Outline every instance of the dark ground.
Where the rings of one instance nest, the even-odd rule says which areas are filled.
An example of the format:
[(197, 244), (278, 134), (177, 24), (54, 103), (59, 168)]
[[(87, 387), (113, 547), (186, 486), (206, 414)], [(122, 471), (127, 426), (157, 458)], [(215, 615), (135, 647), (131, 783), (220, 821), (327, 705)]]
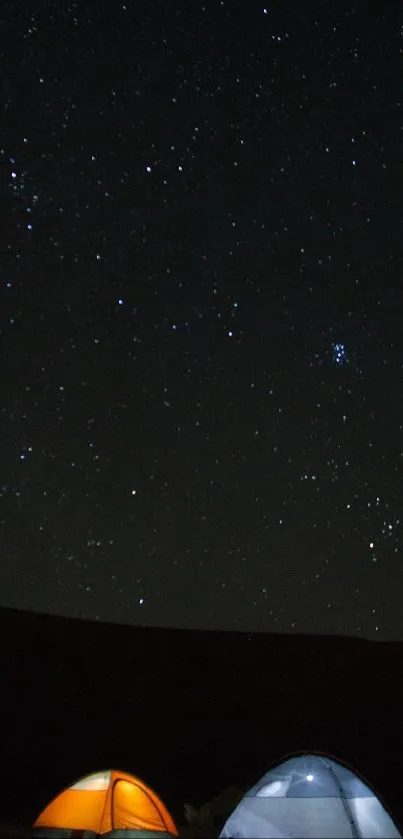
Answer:
[(397, 822), (403, 825), (403, 715), (403, 646), (332, 637), (271, 636), (144, 629), (91, 623), (2, 609), (0, 613), (1, 705), (1, 805), (3, 823), (29, 824), (58, 790), (80, 776), (104, 767), (117, 767), (138, 775), (159, 793), (180, 825), (185, 801), (200, 806), (231, 783), (253, 784), (271, 763), (288, 752), (301, 749), (326, 751), (356, 767), (383, 799)]

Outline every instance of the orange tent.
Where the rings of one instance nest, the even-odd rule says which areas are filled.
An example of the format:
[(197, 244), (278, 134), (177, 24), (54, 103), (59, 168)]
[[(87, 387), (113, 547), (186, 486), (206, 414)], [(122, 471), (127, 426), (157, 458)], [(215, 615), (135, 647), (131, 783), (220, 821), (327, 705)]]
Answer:
[(56, 797), (43, 811), (34, 824), (36, 836), (68, 837), (71, 832), (85, 832), (85, 836), (103, 836), (146, 837), (178, 836), (178, 832), (172, 819), (165, 806), (155, 793), (140, 780), (128, 774), (113, 770), (108, 770), (89, 775), (73, 784)]

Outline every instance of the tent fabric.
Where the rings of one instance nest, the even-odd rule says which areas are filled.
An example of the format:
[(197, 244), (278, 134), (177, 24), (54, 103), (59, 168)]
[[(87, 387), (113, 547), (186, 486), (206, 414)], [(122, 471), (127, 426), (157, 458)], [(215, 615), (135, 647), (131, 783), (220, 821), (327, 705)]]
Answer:
[(43, 829), (60, 831), (52, 836), (67, 837), (71, 831), (86, 831), (88, 836), (99, 836), (124, 831), (124, 835), (128, 838), (128, 831), (140, 839), (141, 836), (178, 836), (177, 829), (166, 807), (153, 791), (140, 780), (126, 773), (113, 770), (108, 770), (93, 774), (81, 779), (66, 789), (45, 808), (34, 824), (36, 836), (43, 835), (50, 837), (50, 833), (43, 833)]
[[(35, 839), (98, 839), (99, 834), (90, 831), (64, 830), (56, 828), (39, 828), (34, 829), (34, 835)], [(102, 835), (102, 839), (155, 839), (158, 835), (158, 839), (172, 839), (172, 834), (167, 832), (158, 832), (145, 830), (120, 830), (112, 831)]]
[[(34, 829), (34, 835), (35, 839), (98, 839), (99, 834), (89, 831), (65, 830), (57, 828), (39, 828)], [(172, 839), (172, 834), (167, 832), (158, 832), (145, 830), (120, 830), (112, 831), (102, 835), (102, 839), (155, 839), (158, 835), (158, 839)]]
[[(144, 830), (139, 831), (137, 830), (115, 830), (103, 835), (102, 839), (155, 839), (156, 833), (152, 831)], [(165, 837), (172, 837), (172, 834), (163, 832), (159, 832), (158, 835), (158, 839), (165, 839)]]
[(68, 829), (50, 828), (44, 828), (40, 827), (34, 829), (33, 834), (36, 839), (97, 839), (98, 834), (97, 834), (92, 831), (77, 831)]
[(380, 801), (369, 787), (352, 770), (330, 758), (320, 755), (304, 755), (290, 757), (274, 767), (246, 794), (227, 821), (220, 834), (221, 839), (247, 839), (252, 836), (258, 839), (269, 839), (291, 837), (319, 839), (378, 839), (401, 839), (401, 834)]

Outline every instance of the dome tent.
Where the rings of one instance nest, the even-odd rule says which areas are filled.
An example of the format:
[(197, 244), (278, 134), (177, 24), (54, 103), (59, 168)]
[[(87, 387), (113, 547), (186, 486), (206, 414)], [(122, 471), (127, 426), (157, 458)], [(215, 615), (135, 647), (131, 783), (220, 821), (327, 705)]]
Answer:
[(317, 754), (300, 754), (285, 759), (266, 773), (263, 777), (244, 797), (226, 822), (219, 836), (223, 839), (246, 839), (251, 836), (260, 839), (271, 839), (275, 837), (293, 837), (319, 839), (346, 839), (351, 836), (363, 839), (398, 839), (401, 835), (383, 805), (370, 788), (348, 767), (326, 756)]
[(34, 837), (60, 838), (79, 837), (83, 839), (100, 836), (143, 839), (143, 837), (166, 837), (179, 836), (174, 822), (163, 803), (151, 789), (138, 779), (126, 773), (113, 770), (108, 770), (92, 774), (81, 779), (60, 793), (43, 811), (34, 824)]

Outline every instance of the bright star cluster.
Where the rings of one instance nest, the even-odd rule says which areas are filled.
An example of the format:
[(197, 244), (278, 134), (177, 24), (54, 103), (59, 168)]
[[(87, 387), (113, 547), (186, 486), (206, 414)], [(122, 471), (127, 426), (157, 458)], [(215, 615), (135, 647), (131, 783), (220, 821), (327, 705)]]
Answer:
[(340, 343), (335, 343), (332, 347), (332, 351), (334, 363), (339, 366), (343, 365), (347, 361), (346, 350), (344, 344)]
[(304, 7), (221, 2), (170, 6), (68, 1), (37, 6), (13, 3), (13, 16), (0, 9), (5, 67), (0, 155), (4, 204), (0, 285), (0, 325), (2, 381), (0, 457), (0, 601), (2, 605), (117, 622), (248, 631), (351, 634), (380, 639), (403, 639), (402, 588), (403, 350), (401, 276), (403, 253), (400, 180), (403, 109), (398, 73), (403, 47), (397, 10), (372, 19), (363, 3)]

